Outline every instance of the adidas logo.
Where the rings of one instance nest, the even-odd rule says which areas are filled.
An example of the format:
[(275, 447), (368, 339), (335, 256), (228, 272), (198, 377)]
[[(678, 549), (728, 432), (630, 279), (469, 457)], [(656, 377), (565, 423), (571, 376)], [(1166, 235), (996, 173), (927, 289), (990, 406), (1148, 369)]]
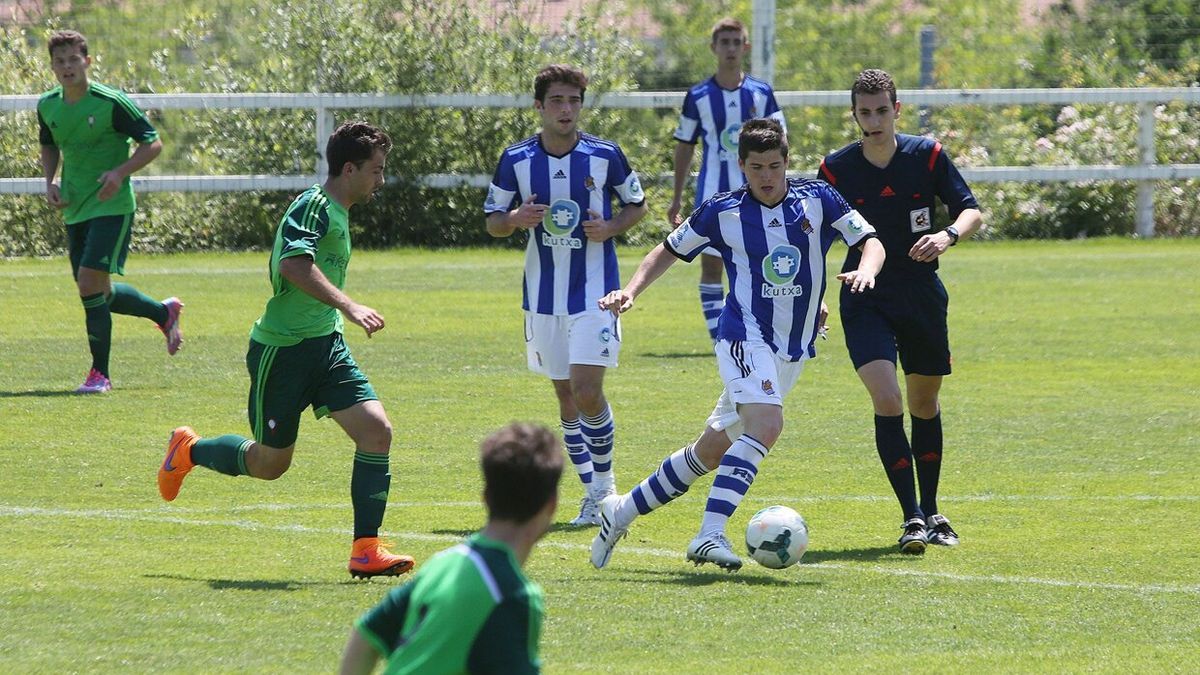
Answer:
[(771, 221), (768, 225), (768, 227), (778, 227), (782, 225), (782, 224), (778, 219), (773, 217)]
[(566, 178), (566, 174), (561, 170), (563, 169), (558, 169), (556, 173), (554, 174), (553, 178), (556, 179), (564, 179)]
[(894, 190), (889, 186), (885, 186), (880, 193), (880, 197), (891, 197), (895, 196)]
[(737, 107), (737, 103), (735, 100), (731, 100), (729, 103), (728, 107), (731, 108), (735, 108)]

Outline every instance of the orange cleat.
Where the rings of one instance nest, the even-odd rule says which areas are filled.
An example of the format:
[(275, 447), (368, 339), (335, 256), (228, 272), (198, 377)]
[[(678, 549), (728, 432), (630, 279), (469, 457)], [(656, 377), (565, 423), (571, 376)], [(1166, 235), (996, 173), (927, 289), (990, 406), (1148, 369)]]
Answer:
[(195, 465), (191, 459), (191, 449), (200, 438), (190, 427), (184, 426), (175, 429), (171, 435), (166, 456), (162, 465), (158, 471), (157, 480), (159, 492), (163, 499), (167, 501), (173, 501), (179, 493), (183, 480), (187, 474)]
[(353, 578), (367, 578), (377, 576), (399, 576), (413, 569), (415, 562), (411, 556), (394, 554), (387, 549), (385, 544), (377, 537), (363, 537), (354, 541), (348, 569)]

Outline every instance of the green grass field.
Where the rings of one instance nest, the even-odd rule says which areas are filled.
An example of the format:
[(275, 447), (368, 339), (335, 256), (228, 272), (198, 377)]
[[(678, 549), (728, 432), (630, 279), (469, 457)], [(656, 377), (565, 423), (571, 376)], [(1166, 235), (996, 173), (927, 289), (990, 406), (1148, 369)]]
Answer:
[[(638, 521), (603, 572), (591, 568), (586, 550), (595, 530), (553, 529), (526, 568), (545, 589), (547, 612), (542, 652), (547, 672), (1170, 672), (1200, 668), (1200, 467), (1200, 287), (1195, 278), (1200, 241), (1099, 241), (966, 244), (944, 258), (956, 371), (943, 391), (947, 448), (940, 503), (962, 537), (963, 545), (912, 558), (894, 552), (901, 517), (875, 456), (869, 399), (850, 367), (837, 325), (786, 404), (786, 430), (729, 529), (736, 542), (754, 509), (779, 502), (796, 508), (811, 525), (810, 548), (801, 566), (778, 572), (751, 565), (733, 575), (684, 563), (683, 551), (698, 526), (709, 479), (666, 508)], [(147, 321), (116, 317), (111, 396), (69, 396), (89, 366), (79, 306), (64, 259), (0, 261), (0, 672), (331, 672), (354, 619), (399, 580), (352, 581), (345, 571), (350, 535), (349, 477), (352, 449), (334, 422), (304, 419), (293, 469), (276, 483), (193, 471), (176, 502), (164, 504), (153, 480), (171, 428), (186, 422), (203, 434), (246, 433), (246, 334), (268, 294), (265, 253), (132, 257), (128, 280), (154, 296), (179, 295), (185, 300), (185, 351), (168, 359), (159, 333)], [(400, 549), (423, 560), (481, 525), (476, 447), (484, 434), (511, 419), (558, 421), (551, 387), (525, 370), (519, 302), (520, 254), (509, 251), (405, 251), (356, 253), (347, 291), (384, 314), (389, 326), (372, 340), (352, 331), (347, 339), (382, 398), (395, 427), (391, 501), (384, 527)], [(677, 264), (625, 318), (621, 367), (609, 374), (607, 390), (618, 422), (615, 462), (619, 487), (627, 489), (698, 432), (721, 387), (696, 305), (696, 269)], [(572, 473), (564, 476), (560, 524), (573, 517), (581, 488)], [(621, 262), (627, 279), (641, 255), (629, 250)]]

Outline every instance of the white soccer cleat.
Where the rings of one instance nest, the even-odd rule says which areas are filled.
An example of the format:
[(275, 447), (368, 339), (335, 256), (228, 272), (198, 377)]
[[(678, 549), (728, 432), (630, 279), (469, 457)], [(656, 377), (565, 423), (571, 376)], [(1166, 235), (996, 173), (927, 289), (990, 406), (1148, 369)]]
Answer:
[(944, 546), (957, 546), (959, 542), (958, 535), (951, 527), (948, 519), (939, 514), (935, 514), (926, 518), (926, 541), (930, 544)]
[(595, 568), (601, 569), (606, 566), (618, 541), (626, 535), (628, 531), (629, 523), (619, 524), (616, 513), (621, 498), (614, 494), (609, 494), (602, 499), (599, 505), (599, 524), (600, 528), (591, 545), (591, 562)]
[(697, 566), (710, 562), (730, 572), (739, 570), (742, 566), (742, 560), (733, 552), (731, 544), (723, 532), (713, 532), (711, 533), (697, 535), (692, 541), (687, 550), (687, 560), (694, 562)]
[(589, 491), (581, 499), (579, 515), (570, 521), (570, 526), (581, 527), (591, 526), (600, 524), (599, 510), (602, 496), (598, 496)]

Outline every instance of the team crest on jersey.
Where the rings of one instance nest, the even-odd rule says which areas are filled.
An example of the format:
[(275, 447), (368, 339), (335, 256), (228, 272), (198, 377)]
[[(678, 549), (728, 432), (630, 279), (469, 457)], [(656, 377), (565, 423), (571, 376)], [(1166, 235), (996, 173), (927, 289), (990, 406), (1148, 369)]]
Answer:
[(805, 215), (800, 221), (798, 225), (802, 231), (806, 234), (810, 234), (814, 231), (811, 223)]
[(799, 250), (795, 246), (787, 245), (778, 245), (762, 260), (762, 270), (765, 281), (761, 289), (761, 297), (766, 298), (786, 297), (802, 295), (803, 291), (802, 286), (792, 285), (792, 281), (796, 276), (800, 267), (801, 257)]
[(740, 132), (742, 126), (742, 122), (738, 121), (730, 124), (720, 133), (720, 143), (723, 150), (735, 157), (738, 149), (738, 140)]
[(927, 207), (910, 211), (910, 224), (912, 233), (922, 232), (931, 229), (931, 224), (930, 209)]
[(771, 380), (762, 380), (762, 389), (765, 394), (770, 395), (774, 395), (775, 391), (774, 386)]
[(584, 186), (588, 191), (592, 191), (596, 188), (594, 179), (591, 175), (587, 175), (584, 179)]

